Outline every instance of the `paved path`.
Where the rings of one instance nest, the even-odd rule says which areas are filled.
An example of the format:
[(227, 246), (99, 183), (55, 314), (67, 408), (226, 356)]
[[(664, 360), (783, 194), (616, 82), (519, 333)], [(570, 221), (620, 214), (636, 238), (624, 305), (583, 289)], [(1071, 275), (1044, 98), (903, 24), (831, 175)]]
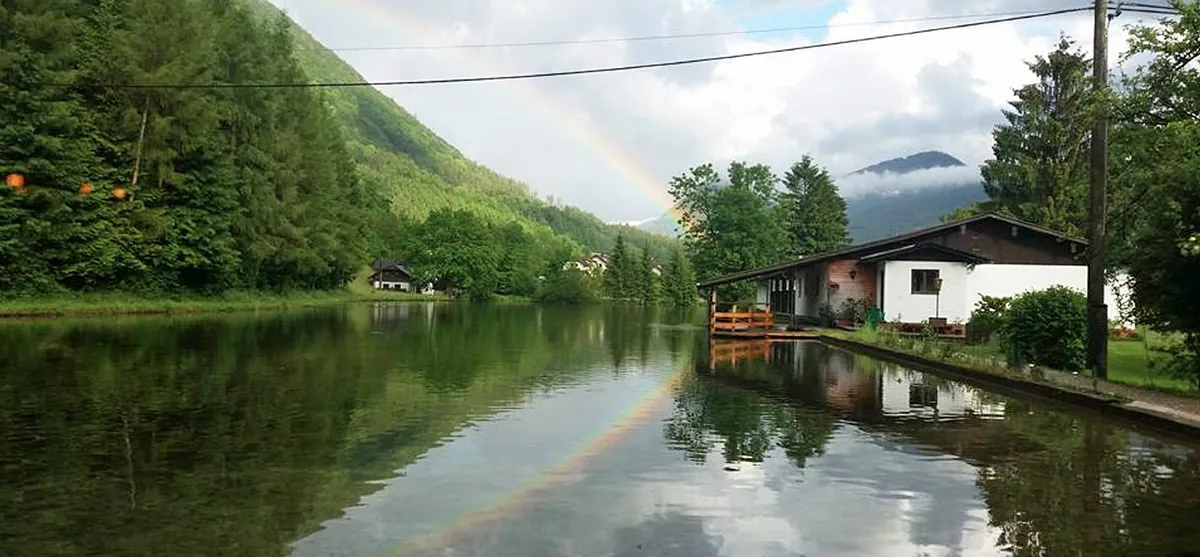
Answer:
[(1088, 376), (1055, 371), (1042, 371), (1044, 378), (1054, 383), (1068, 385), (1085, 390), (1120, 396), (1132, 400), (1127, 406), (1168, 416), (1176, 420), (1188, 423), (1200, 429), (1200, 397), (1193, 397), (1171, 394), (1103, 380), (1094, 380)]

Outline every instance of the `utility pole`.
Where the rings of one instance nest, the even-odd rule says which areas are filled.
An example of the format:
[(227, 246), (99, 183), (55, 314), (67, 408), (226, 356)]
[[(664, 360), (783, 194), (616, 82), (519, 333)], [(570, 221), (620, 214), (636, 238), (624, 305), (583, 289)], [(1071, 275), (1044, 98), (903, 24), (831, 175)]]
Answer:
[(1088, 337), (1088, 359), (1094, 378), (1107, 379), (1107, 308), (1104, 301), (1106, 241), (1106, 216), (1108, 109), (1107, 105), (1108, 81), (1108, 15), (1107, 0), (1095, 0), (1094, 15), (1094, 45), (1093, 68), (1098, 106), (1090, 149), (1090, 204), (1088, 237), (1089, 245), (1087, 265)]

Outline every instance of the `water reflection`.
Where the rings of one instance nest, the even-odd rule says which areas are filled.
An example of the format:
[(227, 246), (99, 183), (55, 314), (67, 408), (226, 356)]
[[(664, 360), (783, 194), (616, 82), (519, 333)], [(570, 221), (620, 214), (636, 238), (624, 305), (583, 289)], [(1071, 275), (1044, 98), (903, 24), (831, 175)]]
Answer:
[[(981, 531), (980, 521), (985, 515), (993, 547), (981, 546), (982, 554), (1041, 555), (1197, 555), (1200, 537), (1190, 525), (1200, 518), (1200, 451), (1129, 431), (1090, 415), (1066, 414), (816, 344), (773, 344), (763, 359), (710, 359), (700, 366), (697, 381), (706, 384), (709, 398), (720, 392), (743, 413), (753, 414), (781, 396), (802, 411), (823, 411), (839, 420), (832, 428), (825, 424), (799, 424), (817, 442), (813, 454), (830, 453), (816, 461), (823, 475), (852, 488), (871, 487), (874, 497), (892, 497), (910, 503), (925, 499), (925, 511), (911, 515), (909, 542), (915, 547), (958, 554), (966, 550), (964, 533)], [(688, 430), (687, 443), (675, 443), (693, 461), (705, 443), (741, 448), (743, 435), (763, 437), (762, 421), (729, 414), (729, 410), (677, 411), (666, 429), (667, 438), (684, 439), (675, 432)], [(834, 447), (849, 438), (874, 444), (891, 453), (908, 453), (924, 462), (923, 467), (973, 468), (974, 485), (870, 464), (863, 449), (846, 456)], [(758, 454), (742, 455), (725, 450), (725, 461), (761, 461)], [(684, 389), (681, 400), (698, 398)], [(769, 435), (777, 439), (784, 435), (778, 428)], [(693, 432), (677, 423), (693, 424)]]
[(296, 555), (620, 556), (1063, 555), (1188, 555), (1200, 546), (1200, 453), (1193, 447), (1134, 432), (1101, 419), (1001, 396), (816, 344), (707, 345), (688, 314), (633, 308), (559, 308), (381, 304), (271, 315), (0, 323), (0, 555)]

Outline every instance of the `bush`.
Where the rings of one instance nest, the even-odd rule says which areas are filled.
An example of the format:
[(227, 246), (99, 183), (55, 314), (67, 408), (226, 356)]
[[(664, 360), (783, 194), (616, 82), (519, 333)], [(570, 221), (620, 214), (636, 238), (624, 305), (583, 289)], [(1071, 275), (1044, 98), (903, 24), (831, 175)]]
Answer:
[(865, 301), (860, 299), (848, 298), (841, 303), (838, 313), (837, 318), (849, 321), (855, 326), (864, 322), (866, 318), (866, 305)]
[(993, 337), (1003, 326), (1007, 319), (1007, 314), (1012, 297), (999, 297), (983, 296), (972, 312), (967, 326), (968, 342), (975, 344), (984, 344), (990, 342)]
[(541, 284), (533, 296), (533, 300), (545, 304), (572, 305), (589, 303), (595, 299), (595, 289), (589, 276), (583, 272), (573, 269), (551, 272)]
[(836, 317), (831, 305), (827, 303), (822, 303), (818, 309), (818, 320), (820, 325), (827, 328), (834, 326)]
[(1151, 362), (1152, 369), (1169, 376), (1189, 381), (1196, 389), (1200, 390), (1200, 335), (1172, 335), (1151, 345), (1150, 350), (1156, 353), (1167, 355), (1167, 358)]
[(1009, 305), (1006, 319), (1000, 329), (1001, 340), (1009, 355), (1010, 364), (1019, 365), (1029, 363), (1067, 371), (1081, 371), (1086, 365), (1087, 311), (1086, 298), (1083, 293), (1063, 286), (1056, 286), (1043, 290), (1024, 293), (1014, 298)]

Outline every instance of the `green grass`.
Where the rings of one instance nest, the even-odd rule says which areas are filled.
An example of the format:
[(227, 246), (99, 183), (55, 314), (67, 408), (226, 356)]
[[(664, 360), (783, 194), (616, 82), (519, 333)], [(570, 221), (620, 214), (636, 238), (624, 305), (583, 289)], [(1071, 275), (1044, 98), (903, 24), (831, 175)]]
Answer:
[[(1109, 381), (1152, 390), (1195, 397), (1200, 395), (1191, 382), (1156, 372), (1154, 363), (1166, 359), (1165, 355), (1156, 353), (1147, 348), (1167, 338), (1164, 334), (1141, 330), (1148, 342), (1140, 340), (1110, 340), (1108, 348), (1109, 360)], [(876, 331), (861, 330), (856, 332), (833, 332), (832, 336), (845, 338), (987, 371), (1005, 373), (1016, 373), (1006, 367), (1006, 359), (999, 346), (994, 344), (976, 345), (937, 340), (930, 341), (917, 337), (907, 337)]]
[[(1109, 380), (1120, 383), (1162, 391), (1200, 396), (1193, 385), (1185, 380), (1155, 372), (1153, 362), (1164, 360), (1166, 356), (1149, 350), (1146, 342), (1139, 340), (1110, 340), (1108, 348), (1109, 368)], [(1145, 335), (1151, 346), (1162, 341), (1164, 335), (1146, 331)]]
[(251, 292), (234, 292), (212, 297), (187, 296), (169, 297), (145, 297), (122, 293), (111, 293), (78, 295), (68, 298), (45, 298), (0, 300), (0, 318), (144, 314), (164, 314), (263, 310), (334, 305), (348, 303), (378, 301), (444, 301), (446, 297), (392, 292), (365, 294), (344, 290), (339, 291), (301, 292), (283, 294)]

